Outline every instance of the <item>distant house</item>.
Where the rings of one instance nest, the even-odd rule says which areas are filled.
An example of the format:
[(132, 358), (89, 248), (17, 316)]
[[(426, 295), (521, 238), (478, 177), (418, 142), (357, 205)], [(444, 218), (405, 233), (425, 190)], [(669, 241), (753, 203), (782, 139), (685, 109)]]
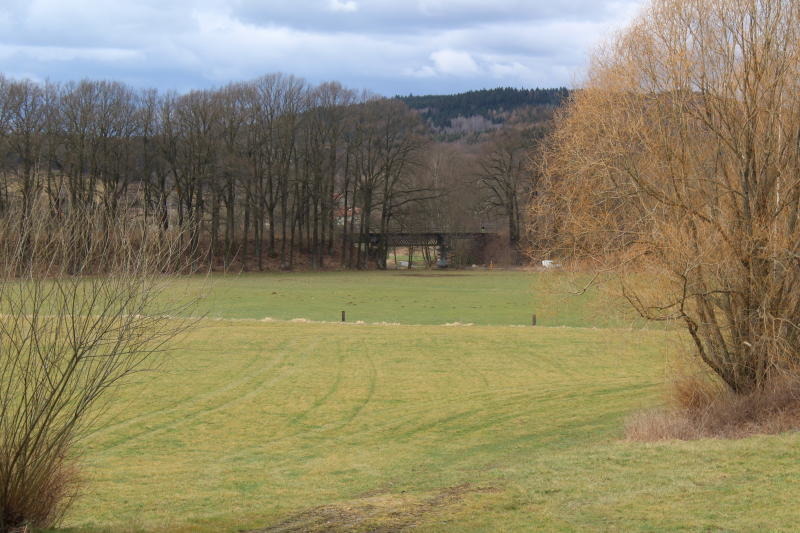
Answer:
[(349, 222), (354, 218), (353, 222), (357, 225), (360, 224), (361, 216), (361, 209), (357, 207), (351, 207), (346, 210), (346, 212), (344, 208), (337, 208), (334, 213), (335, 221), (338, 226), (343, 226), (347, 220)]

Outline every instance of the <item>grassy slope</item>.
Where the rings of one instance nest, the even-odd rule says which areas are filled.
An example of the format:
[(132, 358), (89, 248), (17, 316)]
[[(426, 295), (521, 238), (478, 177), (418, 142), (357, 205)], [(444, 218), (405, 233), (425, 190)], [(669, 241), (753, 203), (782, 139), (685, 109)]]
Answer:
[[(761, 437), (732, 442), (708, 441), (651, 445), (619, 442), (622, 421), (628, 412), (657, 402), (666, 357), (675, 346), (674, 336), (666, 332), (607, 329), (344, 325), (208, 321), (191, 334), (158, 374), (144, 375), (127, 387), (102, 428), (89, 439), (85, 452), (90, 492), (79, 501), (65, 524), (80, 529), (239, 530), (282, 524), (284, 530), (419, 526), (420, 530), (463, 531), (589, 528), (600, 530), (729, 529), (734, 530), (791, 529), (800, 517), (792, 490), (800, 480), (800, 465), (796, 460), (797, 436)], [(224, 308), (224, 294), (236, 298), (237, 290), (217, 292), (216, 306), (231, 314), (238, 308), (233, 302)], [(275, 280), (253, 276), (242, 281), (271, 283)]]

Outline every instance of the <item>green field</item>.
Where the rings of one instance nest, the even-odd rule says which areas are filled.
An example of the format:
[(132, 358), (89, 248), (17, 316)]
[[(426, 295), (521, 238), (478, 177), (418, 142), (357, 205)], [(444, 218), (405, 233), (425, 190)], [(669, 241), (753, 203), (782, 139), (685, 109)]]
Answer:
[(197, 277), (190, 286), (205, 295), (196, 311), (211, 318), (290, 319), (306, 319), (316, 321), (339, 321), (343, 309), (349, 321), (383, 322), (422, 325), (456, 323), (483, 325), (529, 325), (532, 313), (537, 315), (537, 323), (546, 326), (601, 327), (629, 327), (642, 324), (619, 304), (610, 307), (600, 291), (594, 290), (579, 298), (572, 293), (584, 280), (556, 272), (545, 273), (482, 271), (443, 271), (370, 272), (329, 272), (294, 274), (216, 276), (210, 281)]
[[(621, 441), (623, 421), (631, 412), (659, 404), (667, 363), (682, 348), (677, 333), (604, 326), (629, 324), (619, 304), (596, 295), (565, 299), (559, 293), (560, 281), (549, 273), (453, 273), (426, 276), (394, 273), (351, 273), (254, 275), (214, 278), (200, 307), (207, 315), (164, 361), (160, 371), (141, 375), (124, 389), (82, 449), (87, 488), (63, 523), (74, 530), (249, 531), (393, 531), (407, 528), (422, 531), (639, 530), (753, 531), (794, 529), (800, 517), (794, 490), (800, 480), (797, 435), (651, 444)], [(346, 298), (349, 315), (368, 324), (268, 321), (263, 318), (335, 321)], [(546, 326), (522, 327), (536, 311)], [(453, 322), (494, 325), (443, 326)], [(191, 290), (207, 283), (197, 278)]]

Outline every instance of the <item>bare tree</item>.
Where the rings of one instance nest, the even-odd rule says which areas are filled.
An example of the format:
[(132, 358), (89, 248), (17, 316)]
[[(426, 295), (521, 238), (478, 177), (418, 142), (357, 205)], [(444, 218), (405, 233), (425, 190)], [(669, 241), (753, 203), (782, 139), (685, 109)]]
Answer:
[(548, 158), (547, 187), (532, 211), (535, 217), (548, 223), (560, 251), (620, 272), (624, 292), (642, 315), (653, 320), (681, 320), (694, 341), (697, 354), (736, 394), (759, 390), (778, 375), (796, 375), (800, 342), (800, 111), (800, 4), (787, 0), (655, 0), (639, 20), (595, 56), (585, 87), (574, 94), (567, 112), (560, 120)]
[(163, 153), (174, 179), (178, 206), (178, 223), (181, 228), (188, 230), (191, 252), (195, 253), (200, 247), (200, 239), (205, 219), (207, 192), (210, 182), (215, 171), (220, 150), (217, 141), (219, 134), (219, 116), (220, 110), (216, 103), (214, 94), (209, 91), (194, 91), (180, 97), (168, 96), (162, 103), (163, 137)]
[(75, 444), (85, 433), (111, 392), (125, 378), (154, 364), (153, 356), (188, 323), (167, 316), (161, 288), (178, 265), (178, 239), (122, 213), (85, 209), (52, 219), (46, 205), (37, 204), (21, 229), (17, 212), (0, 220), (0, 531), (50, 526), (60, 517), (76, 493)]
[(531, 180), (526, 170), (530, 167), (528, 156), (531, 141), (518, 131), (509, 130), (500, 132), (486, 147), (486, 151), (479, 161), (479, 171), (478, 180), (480, 185), (486, 192), (486, 203), (488, 208), (499, 212), (507, 219), (509, 244), (514, 250), (520, 244), (523, 206), (527, 203)]
[(298, 252), (305, 252), (316, 268), (341, 245), (343, 266), (365, 266), (366, 255), (354, 248), (359, 232), (385, 231), (389, 225), (416, 218), (416, 205), (431, 194), (425, 172), (419, 172), (423, 149), (429, 142), (418, 116), (397, 99), (387, 100), (365, 92), (359, 95), (333, 81), (313, 87), (297, 77), (278, 73), (214, 90), (160, 94), (154, 90), (138, 91), (118, 82), (85, 80), (61, 85), (0, 80), (0, 210), (28, 205), (43, 191), (54, 214), (101, 205), (108, 211), (135, 207), (145, 220), (157, 220), (165, 233), (174, 225), (185, 231), (193, 250), (202, 247), (211, 253), (196, 260), (231, 268), (235, 257), (245, 269), (251, 261), (261, 270), (279, 264), (281, 268), (292, 268)]
[[(360, 200), (361, 215), (359, 234), (365, 235), (376, 229), (383, 235), (389, 230), (389, 225), (402, 207), (411, 202), (417, 202), (431, 194), (428, 186), (421, 187), (410, 178), (419, 165), (425, 139), (421, 134), (419, 117), (411, 113), (404, 103), (397, 100), (372, 99), (361, 104), (357, 110), (358, 120), (355, 126), (357, 139), (352, 158), (354, 171), (357, 177), (357, 195)], [(384, 269), (387, 250), (385, 244), (381, 244), (376, 252), (377, 265)], [(367, 257), (364, 249), (360, 248), (356, 263), (359, 268), (366, 266)], [(377, 229), (372, 222), (373, 214), (377, 220)]]
[(168, 179), (169, 167), (163, 156), (162, 147), (165, 141), (161, 113), (161, 99), (156, 90), (144, 90), (138, 97), (139, 104), (136, 119), (140, 132), (139, 169), (143, 195), (144, 217), (148, 220), (152, 210), (159, 224), (165, 231), (169, 229), (169, 209), (168, 202), (171, 184)]
[[(345, 89), (337, 82), (330, 82), (321, 85), (311, 92), (311, 103), (305, 130), (305, 158), (309, 175), (307, 179), (310, 189), (312, 237), (311, 242), (312, 266), (322, 266), (323, 254), (333, 254), (334, 235), (334, 205), (336, 194), (337, 177), (341, 171), (345, 174), (348, 169), (344, 168), (340, 156), (343, 141), (346, 115), (355, 97), (352, 91)], [(350, 180), (346, 175), (341, 181), (345, 182)]]

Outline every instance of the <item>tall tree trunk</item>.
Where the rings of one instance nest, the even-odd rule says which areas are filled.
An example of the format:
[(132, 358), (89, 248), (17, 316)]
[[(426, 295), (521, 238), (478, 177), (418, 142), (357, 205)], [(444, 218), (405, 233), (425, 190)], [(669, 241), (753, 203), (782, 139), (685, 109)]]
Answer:
[(248, 256), (249, 252), (249, 231), (251, 212), (251, 205), (250, 196), (248, 193), (245, 198), (244, 209), (242, 239), (242, 255), (241, 259), (243, 272), (248, 270), (247, 262), (249, 258)]

